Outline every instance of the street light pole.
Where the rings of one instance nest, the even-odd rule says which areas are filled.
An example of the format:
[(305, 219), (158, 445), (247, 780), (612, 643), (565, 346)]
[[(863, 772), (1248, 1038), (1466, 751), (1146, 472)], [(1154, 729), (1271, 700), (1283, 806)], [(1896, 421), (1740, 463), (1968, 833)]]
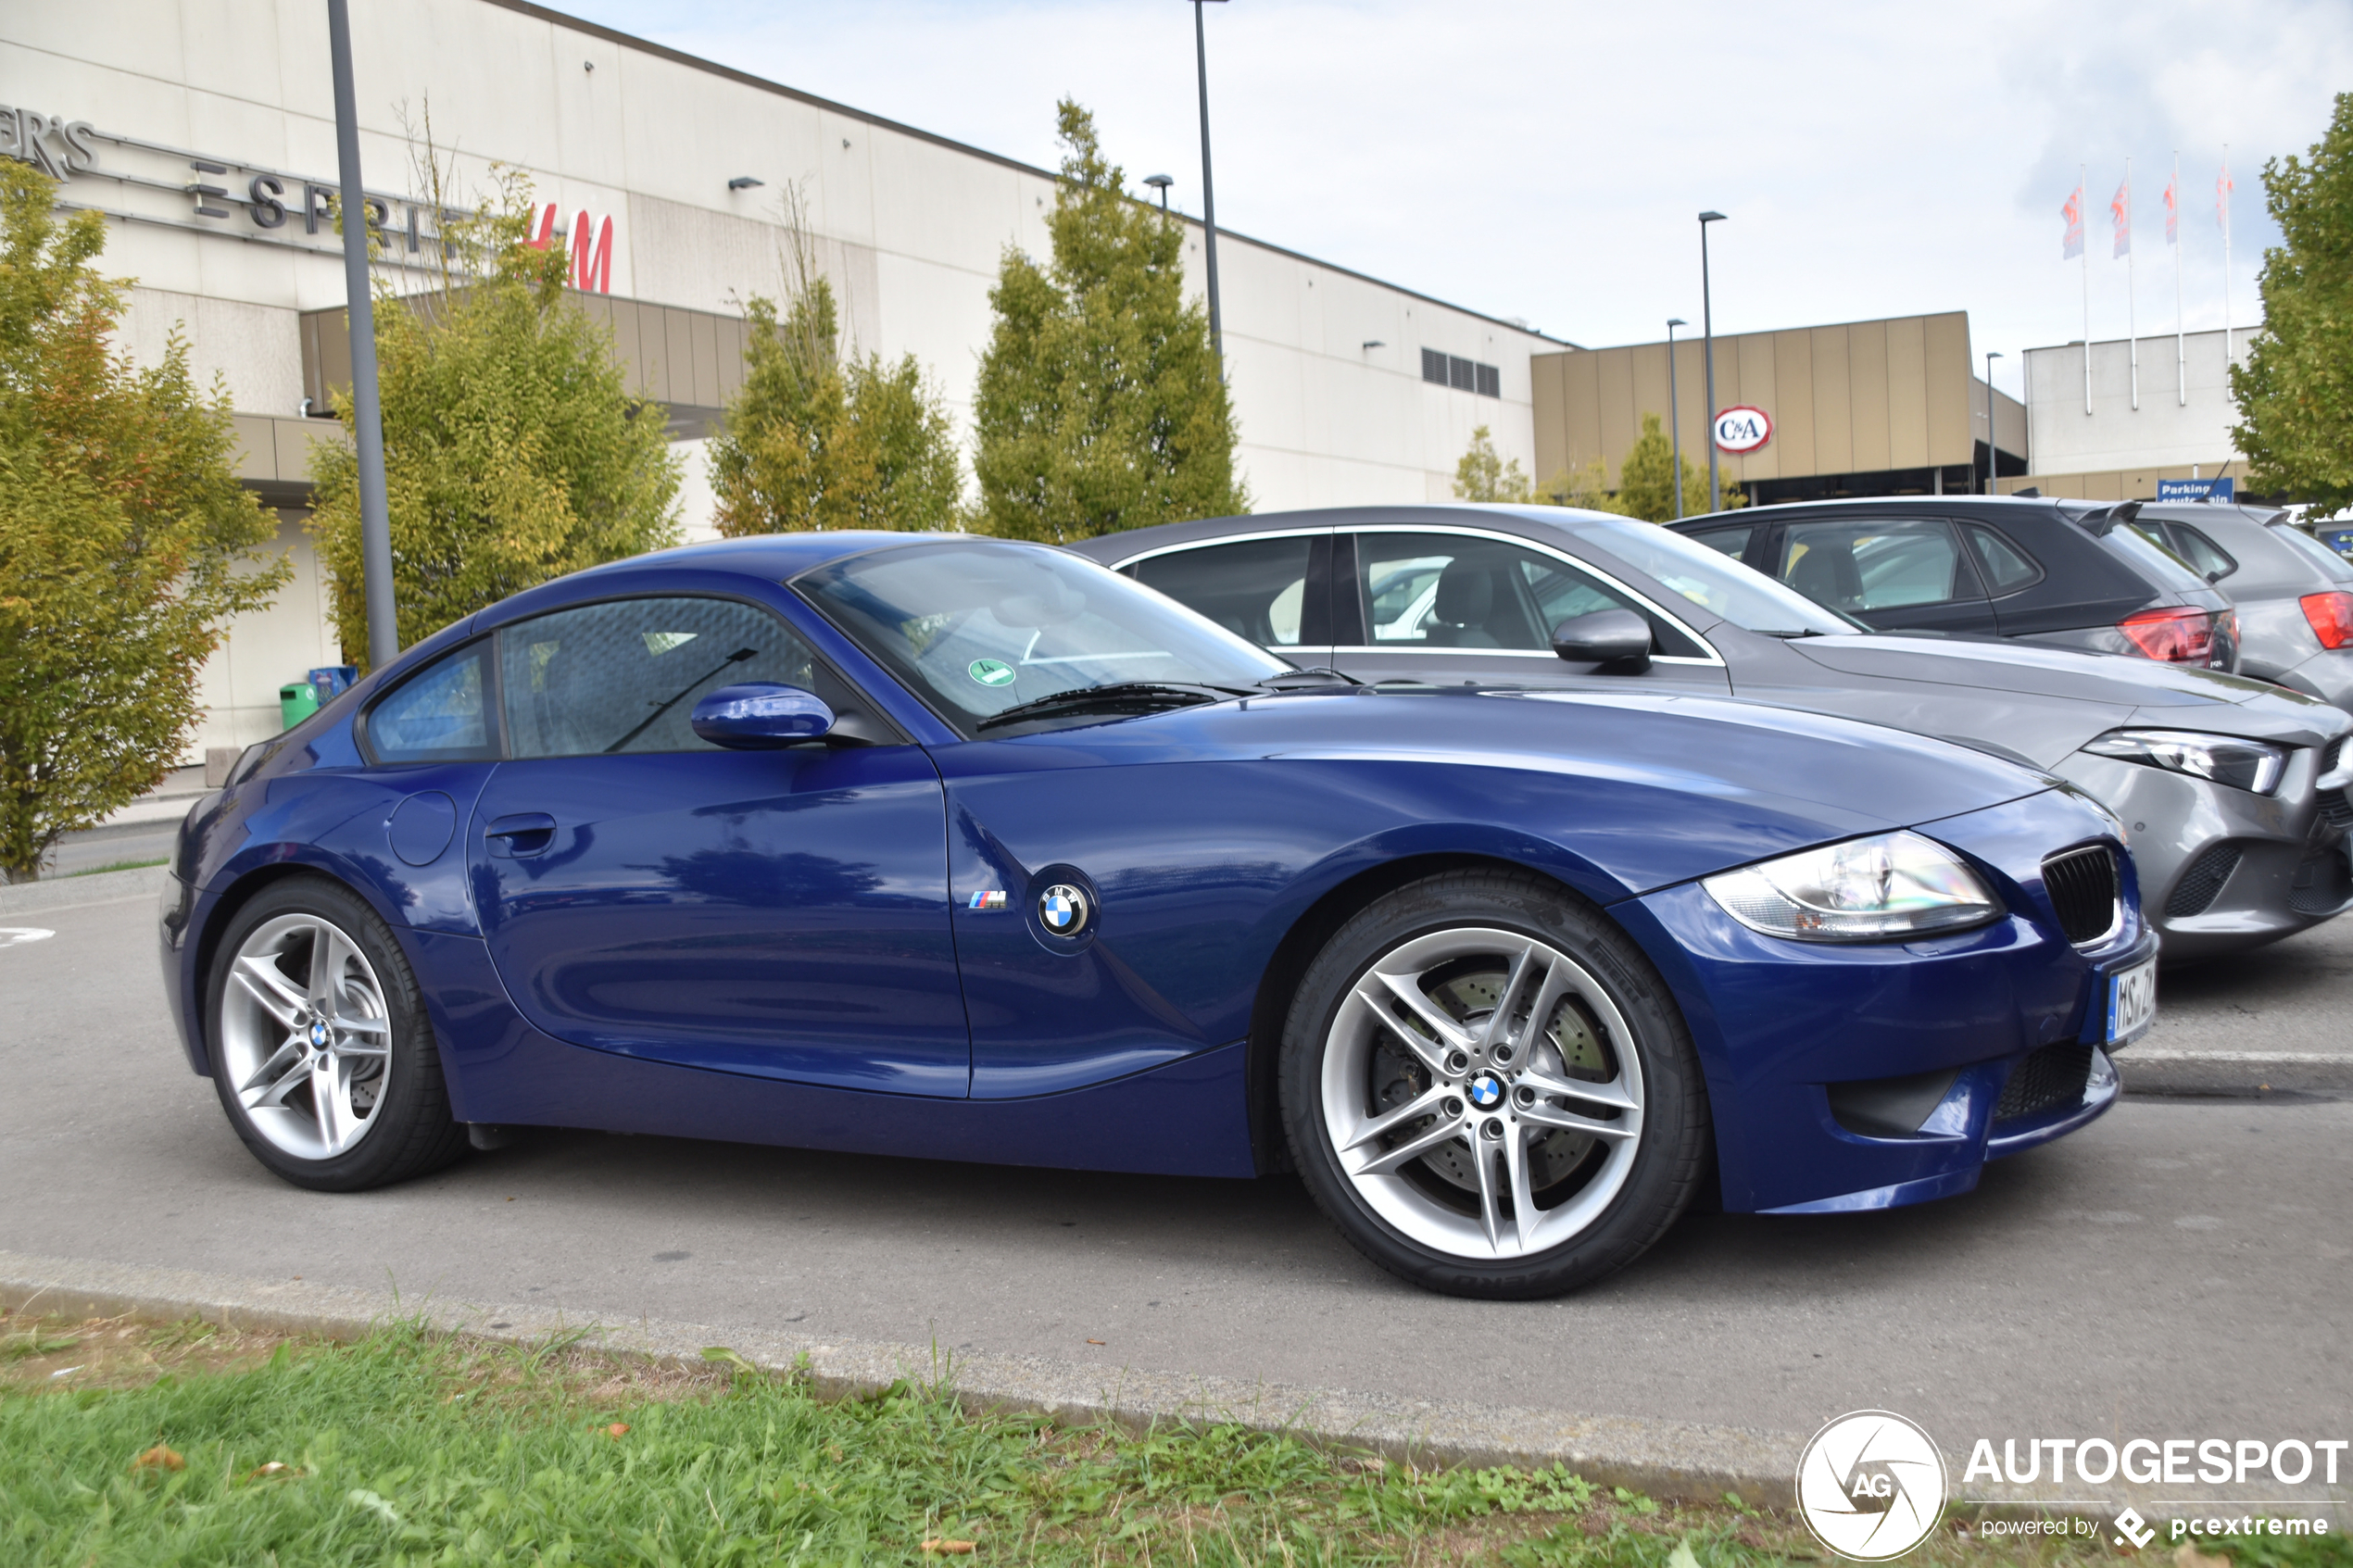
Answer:
[(347, 0), (327, 0), (338, 149), (341, 207), (352, 380), (353, 429), (356, 443), (369, 659), (371, 669), (384, 669), (399, 652), (393, 576), (371, 286), (367, 213), (358, 137)]
[(1209, 114), (1206, 82), (1205, 31), (1202, 7), (1204, 0), (1192, 0), (1196, 13), (1197, 58), (1204, 202), (1203, 220), (1208, 309), (1213, 348), (1223, 379), (1222, 326), (1219, 294)]
[(1680, 521), (1686, 513), (1680, 445), (1680, 401), (1677, 387), (1677, 370), (1674, 332), (1677, 327), (1688, 325), (1682, 318), (1672, 318), (1667, 320), (1670, 382), (1670, 429), (1674, 482), (1675, 518)]
[(1708, 426), (1707, 442), (1711, 502), (1711, 511), (1720, 511), (1722, 506), (1718, 452), (1715, 439), (1714, 426), (1718, 412), (1714, 380), (1712, 311), (1707, 245), (1707, 224), (1726, 220), (1726, 215), (1709, 209), (1698, 215), (1702, 244), (1705, 391)]
[(1989, 495), (1994, 495), (1997, 473), (1995, 404), (1993, 379), (1993, 360), (2004, 356), (1999, 352), (1990, 350), (1985, 352), (1986, 369), (1988, 436), (1987, 442), (1988, 455), (1985, 494)]

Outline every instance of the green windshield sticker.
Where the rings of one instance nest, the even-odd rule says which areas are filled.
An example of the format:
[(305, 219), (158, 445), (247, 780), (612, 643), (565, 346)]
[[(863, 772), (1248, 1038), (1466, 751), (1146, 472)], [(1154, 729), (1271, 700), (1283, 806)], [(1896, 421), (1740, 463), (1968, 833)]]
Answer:
[(968, 673), (973, 680), (986, 687), (1000, 687), (1010, 684), (1016, 677), (1016, 672), (1011, 666), (993, 659), (980, 659), (973, 661), (968, 667)]

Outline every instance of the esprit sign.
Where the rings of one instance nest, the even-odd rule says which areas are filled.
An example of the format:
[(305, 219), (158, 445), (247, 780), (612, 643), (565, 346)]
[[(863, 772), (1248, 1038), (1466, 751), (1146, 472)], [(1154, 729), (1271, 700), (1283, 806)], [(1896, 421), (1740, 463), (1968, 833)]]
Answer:
[(1771, 439), (1772, 424), (1769, 415), (1760, 408), (1744, 406), (1725, 408), (1716, 418), (1713, 428), (1715, 444), (1722, 451), (1735, 455), (1743, 455), (1761, 449)]
[[(60, 182), (59, 205), (94, 209), (113, 219), (285, 245), (319, 254), (340, 255), (334, 240), (339, 181), (292, 174), (248, 161), (196, 153), (94, 128), (89, 121), (0, 104), (0, 156), (33, 165)], [(443, 223), (465, 214), (410, 197), (371, 193), (364, 197), (368, 223), (379, 242), (378, 265), (418, 267), (432, 265), (439, 251)], [(557, 204), (545, 203), (533, 210), (529, 242), (542, 249), (565, 235), (573, 285), (586, 292), (610, 293), (615, 239), (614, 219), (577, 212), (568, 231), (556, 226)], [(112, 190), (94, 202), (82, 194), (88, 180), (109, 182)]]

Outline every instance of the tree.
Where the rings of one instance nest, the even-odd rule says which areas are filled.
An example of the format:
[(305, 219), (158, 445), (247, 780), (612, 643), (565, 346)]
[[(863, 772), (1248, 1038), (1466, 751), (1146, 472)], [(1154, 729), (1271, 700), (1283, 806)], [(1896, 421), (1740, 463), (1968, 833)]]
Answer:
[(1059, 138), (1066, 150), (1049, 228), (1053, 259), (1045, 269), (1009, 246), (989, 300), (995, 319), (975, 392), (981, 521), (992, 533), (1021, 539), (1063, 540), (1248, 509), (1248, 495), (1234, 475), (1235, 424), (1202, 311), (1183, 295), (1184, 225), (1125, 194), (1122, 169), (1104, 160), (1088, 111), (1067, 99), (1058, 106)]
[(780, 320), (775, 303), (757, 295), (750, 301), (746, 377), (710, 450), (720, 532), (726, 535), (838, 528), (937, 529), (954, 526), (962, 495), (957, 453), (947, 413), (912, 353), (889, 365), (877, 354), (844, 357), (832, 283), (818, 272), (797, 188), (786, 192), (786, 311)]
[(233, 427), (224, 392), (200, 396), (189, 374), (186, 346), (175, 329), (160, 363), (144, 371), (110, 348), (128, 283), (102, 277), (92, 265), (106, 246), (105, 220), (88, 209), (57, 220), (54, 181), (25, 164), (0, 159), (0, 874), (11, 883), (37, 879), (42, 858), (61, 834), (92, 825), (154, 785), (173, 766), (202, 718), (196, 682), (233, 615), (265, 607), (290, 574), (286, 560), (265, 553), (276, 524), (234, 476)]
[[(403, 297), (379, 278), (374, 319), (399, 642), (406, 646), (452, 621), (551, 577), (673, 544), (680, 471), (657, 407), (629, 394), (608, 332), (566, 301), (567, 257), (528, 244), (528, 185), (510, 174), (497, 199), (449, 223), (442, 270), (426, 295)], [(367, 641), (355, 449), (347, 443), (317, 442), (311, 450), (316, 509), (309, 524), (330, 581), (332, 613), (347, 661), (365, 664)], [(351, 419), (347, 398), (337, 398), (337, 416)]]
[(2267, 160), (2262, 175), (2268, 208), (2282, 230), (2283, 245), (2267, 249), (2259, 282), (2265, 323), (2243, 365), (2233, 364), (2230, 382), (2244, 421), (2233, 429), (2233, 441), (2247, 458), (2249, 487), (2336, 510), (2353, 502), (2353, 92), (2336, 95), (2330, 129), (2304, 157)]
[(1504, 460), (1492, 444), (1490, 427), (1482, 424), (1475, 428), (1468, 446), (1457, 464), (1453, 491), (1457, 499), (1474, 502), (1524, 504), (1531, 499), (1531, 485), (1516, 458)]
[(1623, 511), (1617, 497), (1606, 490), (1606, 463), (1597, 456), (1574, 468), (1564, 466), (1532, 489), (1529, 499), (1539, 504), (1616, 513)]
[[(1618, 511), (1654, 523), (1673, 521), (1676, 516), (1676, 454), (1657, 414), (1644, 413), (1642, 417), (1642, 433), (1619, 464)], [(1701, 515), (1709, 509), (1710, 498), (1705, 470), (1688, 458), (1681, 459), (1684, 515)], [(1746, 503), (1738, 486), (1727, 483), (1723, 487), (1722, 509), (1734, 509)]]

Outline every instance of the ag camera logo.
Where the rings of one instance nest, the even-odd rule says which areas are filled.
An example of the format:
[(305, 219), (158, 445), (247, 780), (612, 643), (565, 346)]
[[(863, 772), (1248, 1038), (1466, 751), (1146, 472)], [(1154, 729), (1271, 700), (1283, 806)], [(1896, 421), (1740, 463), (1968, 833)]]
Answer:
[(1802, 1516), (1816, 1537), (1833, 1553), (1859, 1562), (1881, 1562), (1902, 1555), (1924, 1540), (1936, 1526), (1947, 1495), (1944, 1460), (1934, 1442), (1913, 1422), (1887, 1411), (1850, 1412), (1825, 1424), (1808, 1443), (1799, 1461), (1795, 1490)]

